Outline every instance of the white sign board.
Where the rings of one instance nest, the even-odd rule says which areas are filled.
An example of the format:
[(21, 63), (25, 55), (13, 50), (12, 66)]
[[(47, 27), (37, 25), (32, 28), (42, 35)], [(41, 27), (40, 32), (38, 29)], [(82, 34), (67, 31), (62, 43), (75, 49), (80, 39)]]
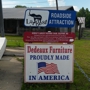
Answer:
[(85, 17), (78, 17), (79, 23), (81, 24), (81, 28), (85, 28)]
[(34, 83), (40, 82), (44, 83), (49, 82), (51, 83), (56, 82), (73, 82), (73, 68), (74, 64), (73, 66), (74, 61), (73, 60), (74, 52), (73, 45), (69, 44), (68, 45), (64, 45), (58, 44), (59, 45), (53, 44), (26, 44), (25, 47), (25, 61), (24, 65), (25, 63), (24, 72), (25, 76), (24, 77), (25, 82), (33, 83), (36, 82)]

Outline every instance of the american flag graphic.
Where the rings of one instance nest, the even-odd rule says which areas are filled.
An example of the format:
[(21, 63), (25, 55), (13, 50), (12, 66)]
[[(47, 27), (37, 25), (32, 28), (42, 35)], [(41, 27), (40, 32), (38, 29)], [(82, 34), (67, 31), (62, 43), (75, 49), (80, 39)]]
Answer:
[(51, 63), (49, 64), (45, 62), (39, 62), (38, 65), (38, 74), (42, 72), (44, 72), (46, 74), (56, 74), (54, 73), (60, 74), (58, 70), (57, 64)]

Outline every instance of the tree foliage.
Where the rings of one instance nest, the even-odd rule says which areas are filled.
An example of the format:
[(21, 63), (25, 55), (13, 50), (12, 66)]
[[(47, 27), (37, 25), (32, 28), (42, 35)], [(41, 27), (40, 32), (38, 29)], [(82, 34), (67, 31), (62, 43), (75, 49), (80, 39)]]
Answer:
[(18, 5), (16, 5), (15, 8), (28, 8), (26, 6)]
[(86, 28), (90, 28), (90, 12), (88, 8), (84, 9), (84, 7), (82, 7), (79, 11), (78, 13), (77, 11), (77, 17), (85, 17), (85, 24)]

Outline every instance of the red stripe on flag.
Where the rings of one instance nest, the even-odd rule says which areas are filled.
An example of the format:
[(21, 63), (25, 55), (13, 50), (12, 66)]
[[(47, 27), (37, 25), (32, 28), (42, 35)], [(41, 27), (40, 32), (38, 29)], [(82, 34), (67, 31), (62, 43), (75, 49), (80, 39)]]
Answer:
[(46, 67), (42, 67), (38, 69), (38, 74), (42, 72), (44, 72), (46, 74), (56, 74), (54, 73), (60, 74), (58, 70), (57, 64), (52, 63), (50, 64), (46, 63)]

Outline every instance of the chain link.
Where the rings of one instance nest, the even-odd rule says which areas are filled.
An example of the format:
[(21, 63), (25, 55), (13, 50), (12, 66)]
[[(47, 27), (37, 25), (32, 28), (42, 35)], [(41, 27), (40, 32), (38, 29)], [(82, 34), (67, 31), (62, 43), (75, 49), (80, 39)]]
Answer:
[(84, 71), (79, 65), (76, 61), (77, 60), (74, 61), (76, 65), (82, 73), (83, 75), (84, 73), (84, 75), (90, 83), (90, 78), (88, 76)]

